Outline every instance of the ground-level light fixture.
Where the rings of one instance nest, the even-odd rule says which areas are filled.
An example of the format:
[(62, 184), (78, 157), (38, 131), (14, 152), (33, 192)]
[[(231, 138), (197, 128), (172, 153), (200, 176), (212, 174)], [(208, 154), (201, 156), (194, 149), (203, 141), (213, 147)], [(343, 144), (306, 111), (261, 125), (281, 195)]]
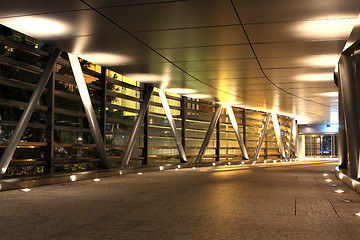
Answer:
[(94, 182), (98, 182), (102, 180), (99, 178), (94, 178), (93, 180)]
[(346, 191), (339, 189), (334, 191), (336, 193), (344, 193)]
[(159, 170), (161, 171), (165, 169), (164, 168), (163, 166), (159, 166)]
[(70, 179), (72, 182), (76, 181), (76, 175), (70, 175)]
[(139, 175), (140, 175), (144, 174), (141, 172), (136, 173)]
[(21, 189), (21, 191), (25, 192), (29, 192), (33, 190), (29, 188), (23, 188), (25, 189)]
[(326, 179), (325, 182), (332, 182), (332, 180), (330, 179)]

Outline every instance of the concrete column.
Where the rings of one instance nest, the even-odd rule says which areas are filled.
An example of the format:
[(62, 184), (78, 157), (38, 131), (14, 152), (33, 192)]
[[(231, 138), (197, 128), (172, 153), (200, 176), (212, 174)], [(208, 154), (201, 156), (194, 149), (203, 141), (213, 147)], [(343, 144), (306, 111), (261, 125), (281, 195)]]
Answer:
[(357, 179), (359, 176), (359, 132), (358, 128), (359, 128), (357, 108), (356, 89), (354, 72), (353, 63), (351, 57), (348, 55), (343, 54), (340, 59), (339, 65), (339, 69), (341, 86), (342, 104), (344, 112), (345, 128), (347, 140), (348, 147), (349, 161), (350, 174), (353, 179)]

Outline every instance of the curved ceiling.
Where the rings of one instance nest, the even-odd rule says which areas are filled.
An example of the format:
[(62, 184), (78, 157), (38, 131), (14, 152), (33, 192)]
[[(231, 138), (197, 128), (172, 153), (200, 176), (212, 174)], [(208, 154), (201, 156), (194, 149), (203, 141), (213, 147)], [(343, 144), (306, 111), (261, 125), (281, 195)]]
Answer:
[(61, 49), (78, 55), (88, 60), (111, 69), (131, 78), (144, 82), (152, 82), (155, 86), (172, 91), (176, 91), (195, 98), (204, 98), (247, 108), (277, 112), (296, 117), (300, 123), (330, 123), (337, 114), (337, 89), (333, 82), (333, 72), (347, 39), (356, 22), (360, 9), (360, 2), (356, 0), (306, 0), (297, 2), (282, 0), (172, 0), (81, 0), (44, 1), (40, 0), (16, 1), (4, 0), (0, 12), (0, 23), (43, 41), (53, 44)]

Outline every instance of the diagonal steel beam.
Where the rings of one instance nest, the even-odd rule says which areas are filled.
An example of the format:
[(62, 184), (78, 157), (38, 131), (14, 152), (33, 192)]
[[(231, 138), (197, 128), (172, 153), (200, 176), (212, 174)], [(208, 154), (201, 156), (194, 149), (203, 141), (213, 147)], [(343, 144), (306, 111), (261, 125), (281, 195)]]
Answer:
[(218, 121), (221, 114), (221, 110), (222, 110), (221, 106), (216, 106), (215, 111), (215, 112), (212, 118), (208, 129), (202, 144), (199, 151), (198, 155), (195, 161), (195, 163), (200, 163), (211, 138), (213, 131)]
[(227, 107), (228, 114), (233, 128), (237, 139), (241, 149), (243, 156), (243, 158), (247, 160), (249, 159), (246, 147), (245, 146), (243, 139), (238, 129), (238, 125), (232, 108), (229, 104)]
[(260, 153), (261, 149), (266, 133), (271, 117), (271, 115), (269, 112), (266, 116), (265, 122), (260, 135), (259, 140), (256, 151), (254, 156), (254, 160), (258, 160)]
[(80, 95), (85, 111), (90, 127), (92, 135), (94, 139), (99, 156), (103, 164), (103, 168), (110, 168), (110, 163), (107, 157), (105, 147), (96, 117), (87, 87), (81, 67), (78, 57), (72, 54), (68, 53), (69, 59)]
[(174, 137), (175, 142), (179, 152), (180, 160), (181, 162), (186, 163), (187, 161), (186, 154), (183, 147), (181, 140), (177, 131), (175, 122), (172, 116), (170, 108), (166, 98), (166, 96), (163, 90), (159, 89), (158, 88), (158, 92), (167, 118), (172, 132)]
[(55, 66), (57, 60), (61, 52), (59, 49), (54, 49), (52, 54), (47, 62), (44, 70), (40, 77), (39, 81), (20, 119), (17, 125), (8, 145), (4, 152), (0, 161), (0, 178), (2, 178), (6, 171), (12, 158), (18, 144), (28, 123), (37, 104), (50, 77), (52, 73)]
[(129, 162), (132, 153), (134, 148), (135, 143), (135, 139), (138, 134), (140, 128), (149, 105), (151, 97), (152, 92), (154, 87), (153, 86), (149, 86), (147, 85), (145, 89), (145, 92), (142, 104), (141, 105), (139, 113), (136, 119), (135, 124), (130, 136), (129, 141), (127, 145), (122, 159), (121, 166), (122, 168), (126, 167)]
[(277, 115), (276, 113), (272, 113), (272, 120), (275, 132), (276, 137), (278, 144), (280, 152), (282, 158), (286, 158), (285, 152), (284, 149), (283, 142), (281, 138), (281, 133), (279, 124), (278, 120)]

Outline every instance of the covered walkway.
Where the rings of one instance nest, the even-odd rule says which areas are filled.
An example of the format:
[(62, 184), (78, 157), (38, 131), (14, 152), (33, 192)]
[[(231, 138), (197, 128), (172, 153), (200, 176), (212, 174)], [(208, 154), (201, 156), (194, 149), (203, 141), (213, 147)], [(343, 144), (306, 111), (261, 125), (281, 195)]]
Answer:
[[(360, 211), (360, 196), (335, 178), (333, 170), (337, 161), (321, 160), (306, 160), (302, 162), (249, 165), (239, 165), (159, 171), (104, 178), (97, 182), (92, 180), (79, 181), (71, 183), (38, 187), (29, 192), (17, 190), (0, 192), (0, 214), (1, 224), (0, 239), (357, 239), (360, 233), (358, 217), (353, 214)], [(345, 193), (334, 193), (341, 188)], [(329, 177), (333, 182), (324, 182)]]

